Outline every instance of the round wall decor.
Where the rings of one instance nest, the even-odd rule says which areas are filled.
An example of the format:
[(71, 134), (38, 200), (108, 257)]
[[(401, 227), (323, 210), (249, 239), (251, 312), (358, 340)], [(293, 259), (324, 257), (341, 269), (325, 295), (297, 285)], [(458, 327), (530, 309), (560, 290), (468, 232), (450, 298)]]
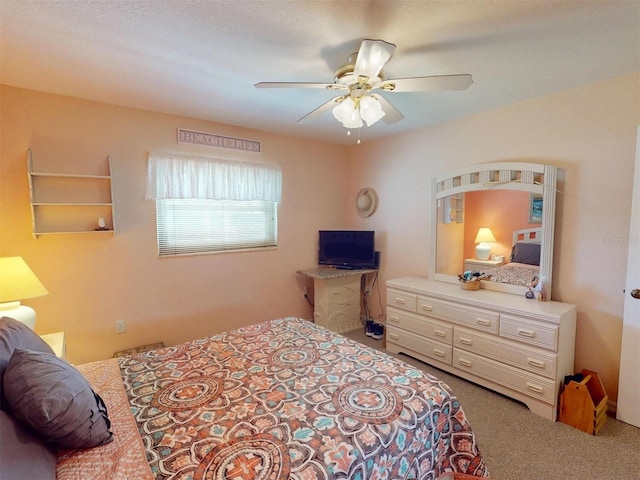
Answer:
[(367, 187), (359, 190), (356, 196), (356, 207), (358, 214), (362, 217), (367, 217), (371, 216), (374, 212), (376, 208), (378, 199), (375, 190), (369, 187)]

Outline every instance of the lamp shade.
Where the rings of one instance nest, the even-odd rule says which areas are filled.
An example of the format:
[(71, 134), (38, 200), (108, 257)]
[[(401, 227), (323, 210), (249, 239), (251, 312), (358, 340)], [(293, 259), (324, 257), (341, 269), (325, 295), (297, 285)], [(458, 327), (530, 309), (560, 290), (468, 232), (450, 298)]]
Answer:
[(0, 257), (0, 303), (18, 301), (30, 298), (40, 297), (49, 294), (47, 290), (29, 267), (22, 257)]
[(489, 228), (484, 227), (479, 229), (476, 237), (474, 243), (496, 242), (496, 239), (490, 229), (491, 228)]
[(491, 252), (491, 246), (488, 244), (491, 242), (497, 242), (493, 234), (489, 228), (484, 227), (479, 229), (475, 239), (475, 243), (477, 243), (476, 250), (476, 258), (480, 260), (488, 260), (490, 256)]

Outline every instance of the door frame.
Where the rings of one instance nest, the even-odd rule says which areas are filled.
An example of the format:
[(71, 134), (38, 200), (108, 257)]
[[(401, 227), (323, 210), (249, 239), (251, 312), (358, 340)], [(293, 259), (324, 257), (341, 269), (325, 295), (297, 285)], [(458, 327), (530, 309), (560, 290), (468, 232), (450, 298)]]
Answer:
[(628, 248), (627, 273), (625, 288), (624, 312), (620, 364), (618, 395), (616, 409), (616, 419), (640, 428), (640, 364), (640, 299), (634, 299), (631, 295), (632, 289), (640, 289), (640, 125), (637, 135), (635, 163)]

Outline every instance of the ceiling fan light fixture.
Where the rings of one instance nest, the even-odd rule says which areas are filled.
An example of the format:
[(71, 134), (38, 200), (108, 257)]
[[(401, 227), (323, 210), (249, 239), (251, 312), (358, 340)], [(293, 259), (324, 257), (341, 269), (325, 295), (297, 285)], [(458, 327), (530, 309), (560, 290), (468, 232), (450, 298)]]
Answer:
[(335, 106), (332, 111), (335, 118), (346, 128), (351, 129), (360, 128), (364, 125), (363, 120), (369, 127), (382, 118), (385, 114), (380, 103), (373, 97), (369, 95), (363, 95), (358, 97), (354, 100), (351, 96), (346, 97)]
[(360, 115), (367, 124), (367, 126), (371, 126), (386, 115), (382, 108), (381, 104), (373, 97), (368, 95), (364, 96), (360, 99)]
[(335, 118), (346, 128), (361, 128), (363, 125), (362, 119), (356, 104), (351, 97), (347, 97), (341, 102), (333, 108), (332, 112)]
[(353, 110), (352, 114), (348, 121), (347, 122), (343, 122), (343, 126), (346, 128), (351, 129), (358, 129), (362, 127), (363, 126), (363, 122), (358, 111), (359, 110)]

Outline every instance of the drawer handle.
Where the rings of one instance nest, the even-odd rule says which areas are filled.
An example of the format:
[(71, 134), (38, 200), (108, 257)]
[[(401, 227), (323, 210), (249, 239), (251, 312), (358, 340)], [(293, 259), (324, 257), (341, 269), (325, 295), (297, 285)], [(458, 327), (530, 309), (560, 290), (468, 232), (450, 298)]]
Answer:
[(526, 382), (526, 385), (527, 389), (532, 391), (536, 393), (542, 394), (544, 393), (544, 389), (541, 387), (537, 385), (533, 384), (529, 382)]
[(438, 356), (443, 357), (445, 356), (445, 352), (441, 350), (437, 349), (434, 349), (434, 354)]
[(433, 306), (424, 304), (421, 306), (422, 310), (430, 312), (433, 310)]
[(404, 299), (396, 297), (395, 300), (395, 302), (396, 304), (405, 305), (405, 303), (406, 303)]
[(544, 361), (540, 361), (532, 358), (527, 358), (527, 362), (528, 364), (539, 368), (543, 368), (545, 367), (545, 363)]
[(397, 323), (399, 322), (399, 318), (394, 316), (390, 316), (389, 319), (390, 322)]
[(518, 335), (525, 337), (532, 338), (536, 337), (535, 336), (535, 332), (531, 330), (520, 328), (518, 328)]
[(464, 344), (462, 345), (472, 346), (473, 343), (471, 339), (466, 338), (462, 337), (459, 338), (459, 343)]
[(390, 333), (389, 335), (392, 339), (396, 339), (396, 341), (399, 337), (398, 334), (394, 333)]
[(476, 320), (477, 324), (484, 326), (491, 326), (491, 321), (486, 319), (481, 318), (477, 318)]
[(435, 337), (436, 336), (444, 338), (446, 337), (446, 332), (441, 330), (434, 330)]
[(468, 360), (461, 358), (458, 360), (460, 364), (466, 367), (472, 368), (472, 362)]

